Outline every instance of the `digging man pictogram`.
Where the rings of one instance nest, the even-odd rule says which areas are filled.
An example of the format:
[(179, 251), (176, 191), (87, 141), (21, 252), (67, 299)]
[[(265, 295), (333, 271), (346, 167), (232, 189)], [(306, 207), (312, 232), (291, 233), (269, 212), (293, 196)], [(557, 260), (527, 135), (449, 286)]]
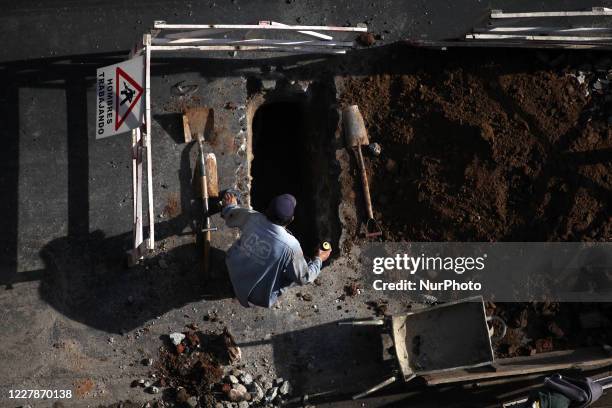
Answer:
[(125, 96), (125, 97), (120, 103), (120, 105), (123, 105), (127, 100), (131, 103), (135, 94), (135, 90), (131, 89), (124, 80), (123, 82), (124, 88), (120, 93), (120, 94)]

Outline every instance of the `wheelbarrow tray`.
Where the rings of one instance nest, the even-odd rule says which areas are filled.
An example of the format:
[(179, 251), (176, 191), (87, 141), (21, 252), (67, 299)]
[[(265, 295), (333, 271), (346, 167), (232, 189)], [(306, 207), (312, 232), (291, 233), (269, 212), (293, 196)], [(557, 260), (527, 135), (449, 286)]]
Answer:
[(483, 299), (479, 296), (435, 306), (405, 315), (391, 316), (391, 329), (396, 358), (405, 382), (417, 376), (454, 370), (479, 367), (493, 364), (494, 356), (487, 323)]

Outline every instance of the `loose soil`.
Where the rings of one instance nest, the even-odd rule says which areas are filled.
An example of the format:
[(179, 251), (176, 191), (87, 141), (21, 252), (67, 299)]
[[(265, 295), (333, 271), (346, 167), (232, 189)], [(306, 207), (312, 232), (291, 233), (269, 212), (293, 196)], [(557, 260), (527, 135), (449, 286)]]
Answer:
[[(170, 387), (175, 391), (183, 387), (186, 393), (185, 401), (189, 396), (197, 396), (202, 407), (214, 407), (216, 402), (215, 389), (219, 384), (223, 375), (223, 366), (231, 364), (234, 358), (232, 354), (232, 346), (228, 344), (228, 341), (233, 344), (233, 338), (226, 329), (223, 333), (205, 332), (194, 330), (190, 330), (184, 333), (186, 337), (178, 346), (174, 346), (167, 338), (166, 345), (160, 348), (159, 359), (154, 363), (155, 375), (159, 379), (157, 385), (161, 387)], [(180, 397), (176, 395), (167, 395), (169, 399), (173, 401)]]
[[(371, 141), (382, 145), (381, 155), (368, 157), (375, 214), (383, 226), (386, 240), (435, 241), (605, 241), (610, 239), (612, 228), (610, 213), (612, 178), (612, 141), (608, 128), (609, 96), (594, 94), (591, 87), (598, 74), (597, 57), (579, 59), (588, 76), (582, 85), (575, 76), (578, 68), (566, 57), (566, 63), (551, 67), (559, 61), (547, 54), (509, 52), (506, 56), (499, 53), (477, 53), (462, 58), (452, 53), (427, 55), (427, 63), (417, 55), (397, 70), (403, 74), (384, 74), (347, 79), (341, 98), (342, 104), (358, 104), (365, 119)], [(604, 61), (605, 72), (612, 67)]]
[[(405, 49), (380, 60), (380, 74), (356, 77), (347, 76), (340, 91), (341, 105), (357, 104), (364, 117), (371, 142), (382, 146), (380, 155), (375, 155), (364, 146), (375, 213), (387, 241), (609, 241), (612, 233), (610, 210), (612, 202), (612, 140), (608, 126), (612, 118), (611, 96), (606, 82), (612, 62), (600, 55), (551, 53), (520, 51), (450, 51), (443, 53)], [(612, 337), (609, 323), (584, 328), (584, 316), (608, 316), (611, 310), (607, 304), (491, 304), (487, 312), (502, 317), (509, 325), (508, 334), (495, 344), (497, 357), (509, 357), (605, 343)], [(604, 89), (597, 85), (598, 79), (604, 79)]]

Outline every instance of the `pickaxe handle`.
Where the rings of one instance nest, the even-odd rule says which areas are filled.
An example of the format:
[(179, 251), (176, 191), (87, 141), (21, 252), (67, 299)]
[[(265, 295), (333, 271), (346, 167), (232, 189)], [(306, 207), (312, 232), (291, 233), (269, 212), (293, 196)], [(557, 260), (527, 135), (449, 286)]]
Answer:
[(200, 181), (201, 193), (203, 204), (203, 241), (203, 270), (205, 278), (209, 276), (210, 264), (210, 246), (211, 240), (210, 219), (208, 214), (209, 210), (207, 177), (206, 170), (205, 159), (202, 140), (200, 138), (199, 143), (199, 163), (200, 175), (199, 173)]

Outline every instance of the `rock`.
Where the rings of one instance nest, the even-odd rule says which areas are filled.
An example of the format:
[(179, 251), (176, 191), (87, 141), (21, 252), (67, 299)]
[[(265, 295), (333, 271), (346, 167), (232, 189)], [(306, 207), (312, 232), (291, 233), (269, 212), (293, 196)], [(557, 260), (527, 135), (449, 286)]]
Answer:
[(275, 399), (278, 394), (278, 387), (273, 387), (269, 389), (266, 394), (266, 400), (268, 401), (272, 401)]
[(150, 387), (152, 384), (151, 382), (147, 380), (148, 381), (144, 381), (143, 386), (146, 388)]
[(228, 382), (232, 384), (238, 384), (239, 382), (238, 378), (234, 375), (229, 375), (227, 378)]
[(275, 88), (276, 86), (276, 82), (277, 81), (273, 80), (265, 79), (267, 80), (262, 80), (262, 88), (265, 90), (270, 90)]
[(376, 40), (373, 34), (367, 32), (363, 32), (357, 37), (357, 41), (360, 45), (365, 46), (369, 46), (373, 45), (376, 41)]
[(218, 402), (215, 404), (215, 408), (224, 408), (224, 404), (222, 402)]
[(183, 388), (181, 388), (177, 391), (176, 396), (176, 401), (180, 404), (184, 404), (189, 398), (190, 397), (186, 390)]
[(185, 335), (182, 333), (174, 332), (176, 333), (171, 333), (169, 336), (172, 342), (175, 346), (177, 346), (185, 339)]
[(242, 384), (235, 384), (231, 387), (234, 389), (238, 391), (242, 394), (248, 393), (246, 387)]
[(238, 404), (238, 408), (247, 408), (249, 407), (249, 403), (246, 401), (242, 401)]
[(158, 387), (154, 386), (151, 386), (146, 389), (147, 391), (148, 392), (152, 394), (158, 394), (160, 391)]
[(382, 148), (380, 144), (376, 143), (370, 143), (368, 146), (368, 148), (371, 154), (375, 156), (379, 156), (381, 154), (382, 150)]
[(553, 344), (551, 339), (547, 338), (544, 338), (536, 340), (535, 345), (536, 352), (539, 353), (549, 352), (553, 350)]
[(552, 335), (553, 334), (556, 338), (563, 338), (565, 335), (564, 331), (554, 322), (550, 322), (548, 326), (548, 329)]
[(254, 401), (259, 401), (264, 398), (265, 394), (263, 388), (256, 382), (252, 382), (250, 389), (249, 387), (249, 392), (250, 392)]
[(291, 385), (289, 381), (284, 381), (280, 387), (279, 386), (279, 391), (281, 395), (285, 396), (291, 394), (292, 389)]
[(277, 386), (281, 386), (284, 381), (285, 380), (281, 377), (279, 377), (274, 380), (274, 385)]
[(385, 166), (387, 170), (388, 171), (392, 173), (396, 171), (397, 169), (397, 162), (392, 159), (388, 159)]
[(243, 394), (239, 391), (236, 389), (231, 389), (227, 395), (229, 400), (233, 402), (238, 402), (243, 400), (244, 398)]
[(142, 364), (145, 366), (151, 366), (153, 363), (153, 359), (151, 358), (147, 358), (142, 360)]
[(253, 381), (253, 376), (247, 373), (243, 373), (239, 378), (242, 383), (246, 385), (250, 385)]
[(421, 294), (420, 297), (420, 301), (425, 304), (434, 304), (438, 302), (438, 300), (435, 296), (427, 294)]
[(192, 408), (196, 408), (198, 405), (198, 401), (196, 397), (194, 396), (192, 396), (188, 398), (186, 402), (189, 407)]
[(231, 370), (231, 375), (233, 375), (238, 378), (242, 375), (244, 374), (242, 370), (235, 368)]
[(306, 293), (302, 295), (302, 299), (305, 301), (309, 301), (308, 302), (312, 301), (313, 298), (311, 294)]

